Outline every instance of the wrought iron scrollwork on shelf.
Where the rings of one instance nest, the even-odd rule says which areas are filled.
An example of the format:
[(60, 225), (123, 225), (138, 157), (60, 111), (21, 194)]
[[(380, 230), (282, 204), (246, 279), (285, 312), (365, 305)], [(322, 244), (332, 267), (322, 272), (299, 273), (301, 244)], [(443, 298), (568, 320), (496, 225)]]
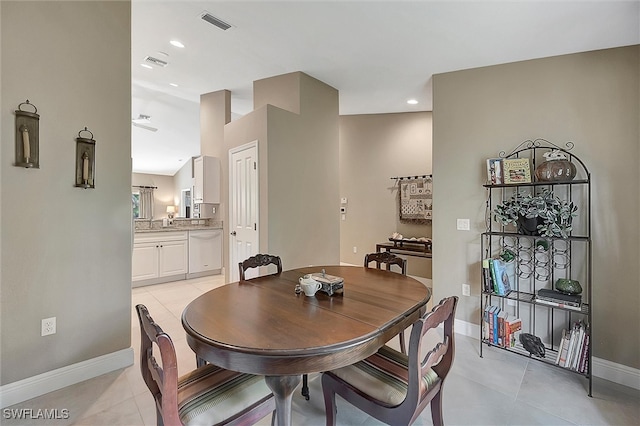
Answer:
[(573, 149), (575, 145), (572, 141), (566, 142), (564, 148), (554, 143), (542, 138), (538, 138), (534, 140), (526, 140), (521, 143), (508, 154), (504, 151), (500, 151), (499, 156), (501, 158), (506, 158), (514, 156), (520, 152), (534, 148), (555, 148), (567, 152)]

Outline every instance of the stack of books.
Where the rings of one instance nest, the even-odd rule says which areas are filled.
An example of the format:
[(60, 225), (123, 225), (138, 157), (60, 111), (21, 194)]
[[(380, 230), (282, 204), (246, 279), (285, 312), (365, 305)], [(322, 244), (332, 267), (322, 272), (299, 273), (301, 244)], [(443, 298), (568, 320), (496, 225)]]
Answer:
[(563, 330), (563, 334), (560, 343), (556, 360), (557, 365), (585, 374), (588, 370), (588, 356), (590, 348), (590, 337), (588, 324), (581, 321), (575, 323), (571, 330)]
[(514, 316), (501, 309), (497, 306), (491, 305), (486, 305), (483, 317), (483, 339), (491, 344), (502, 347), (514, 347), (517, 341), (518, 334), (522, 328), (522, 323), (521, 319)]
[(581, 295), (569, 295), (554, 290), (546, 289), (541, 289), (540, 288), (534, 302), (547, 305), (564, 308), (577, 311), (582, 311), (582, 306)]
[(489, 258), (482, 261), (484, 280), (484, 290), (488, 293), (494, 293), (499, 296), (506, 296), (513, 290), (516, 288), (516, 266), (514, 261), (507, 262), (499, 258)]

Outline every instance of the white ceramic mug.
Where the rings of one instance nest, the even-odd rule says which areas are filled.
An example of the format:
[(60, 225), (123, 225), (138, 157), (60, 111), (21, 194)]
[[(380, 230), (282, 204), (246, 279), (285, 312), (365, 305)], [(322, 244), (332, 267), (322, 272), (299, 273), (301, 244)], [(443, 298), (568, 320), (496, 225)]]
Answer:
[(299, 278), (299, 282), (302, 289), (306, 296), (312, 297), (322, 287), (321, 283), (316, 281), (308, 275), (304, 275), (306, 276)]

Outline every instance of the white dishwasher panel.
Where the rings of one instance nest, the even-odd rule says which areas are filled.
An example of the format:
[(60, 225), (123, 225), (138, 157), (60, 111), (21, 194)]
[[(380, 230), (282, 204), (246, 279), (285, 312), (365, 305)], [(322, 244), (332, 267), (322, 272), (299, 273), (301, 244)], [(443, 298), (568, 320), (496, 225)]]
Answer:
[(216, 229), (214, 230), (199, 230), (189, 231), (189, 274), (196, 274), (211, 271), (220, 270), (222, 267), (222, 229)]

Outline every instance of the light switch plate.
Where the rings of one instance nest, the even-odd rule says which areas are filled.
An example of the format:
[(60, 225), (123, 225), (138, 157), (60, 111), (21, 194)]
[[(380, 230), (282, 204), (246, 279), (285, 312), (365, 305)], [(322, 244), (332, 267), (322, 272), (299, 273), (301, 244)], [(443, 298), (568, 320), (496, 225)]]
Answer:
[(457, 219), (457, 230), (470, 230), (470, 220), (468, 219)]

